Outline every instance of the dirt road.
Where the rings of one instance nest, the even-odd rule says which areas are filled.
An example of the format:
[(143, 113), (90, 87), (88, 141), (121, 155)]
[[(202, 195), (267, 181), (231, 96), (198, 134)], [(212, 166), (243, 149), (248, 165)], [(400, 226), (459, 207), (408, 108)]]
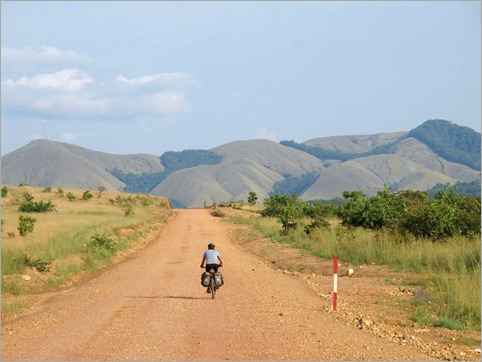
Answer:
[[(174, 217), (153, 242), (130, 258), (85, 283), (53, 296), (32, 313), (4, 321), (2, 328), (2, 360), (272, 360), (426, 360), (428, 356), (408, 346), (401, 345), (342, 323), (324, 309), (329, 302), (313, 292), (306, 283), (274, 270), (230, 241), (225, 223), (211, 216), (208, 210), (176, 210)], [(220, 289), (216, 299), (212, 300), (200, 283), (202, 253), (209, 242), (214, 242), (223, 257), (225, 285)]]

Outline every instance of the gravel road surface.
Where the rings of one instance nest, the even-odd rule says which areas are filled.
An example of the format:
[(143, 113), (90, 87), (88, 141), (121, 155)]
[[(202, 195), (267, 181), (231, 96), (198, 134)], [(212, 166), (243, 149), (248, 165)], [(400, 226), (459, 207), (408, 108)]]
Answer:
[[(319, 297), (306, 283), (275, 270), (231, 241), (226, 223), (210, 215), (208, 210), (174, 210), (174, 216), (151, 243), (125, 260), (99, 274), (94, 278), (62, 292), (54, 293), (30, 313), (3, 321), (2, 329), (2, 360), (426, 360), (428, 356), (409, 346), (404, 346), (337, 321), (333, 314), (326, 312), (327, 300)], [(214, 242), (224, 261), (224, 267), (220, 269), (226, 282), (213, 301), (200, 284), (202, 254), (209, 242)]]

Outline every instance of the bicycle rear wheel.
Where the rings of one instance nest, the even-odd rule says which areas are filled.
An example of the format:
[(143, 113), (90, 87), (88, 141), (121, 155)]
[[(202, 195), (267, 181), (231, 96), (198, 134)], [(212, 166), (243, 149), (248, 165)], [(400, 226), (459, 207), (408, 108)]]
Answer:
[(215, 299), (216, 288), (216, 284), (215, 279), (213, 273), (211, 276), (210, 282), (210, 286), (212, 299)]

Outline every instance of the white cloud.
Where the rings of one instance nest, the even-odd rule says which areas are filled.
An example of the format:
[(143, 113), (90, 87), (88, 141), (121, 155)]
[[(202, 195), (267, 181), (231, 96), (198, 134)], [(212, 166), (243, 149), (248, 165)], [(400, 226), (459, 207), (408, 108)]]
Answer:
[(130, 79), (121, 74), (116, 77), (116, 80), (122, 83), (135, 86), (160, 86), (168, 88), (187, 88), (195, 84), (195, 79), (191, 74), (182, 72), (173, 72), (171, 73), (162, 73), (154, 75), (148, 75)]
[(77, 53), (73, 51), (61, 51), (54, 47), (47, 46), (43, 46), (39, 52), (29, 47), (21, 47), (17, 48), (7, 47), (1, 47), (1, 59), (2, 63), (10, 63), (14, 64), (23, 63), (44, 63), (85, 62), (89, 61), (88, 57)]
[(144, 104), (147, 110), (155, 114), (161, 114), (163, 115), (179, 113), (185, 113), (189, 112), (191, 108), (189, 103), (186, 99), (185, 94), (177, 92), (161, 92), (145, 97), (144, 98)]
[(105, 114), (109, 109), (109, 102), (106, 100), (101, 100), (91, 99), (86, 96), (78, 96), (62, 95), (60, 96), (56, 96), (48, 97), (37, 100), (32, 103), (32, 108), (39, 111), (47, 112), (51, 114), (60, 115), (70, 117), (82, 116), (92, 114)]
[(59, 72), (39, 74), (31, 78), (24, 76), (17, 80), (7, 79), (2, 81), (2, 85), (24, 87), (32, 89), (57, 89), (62, 91), (75, 92), (82, 90), (87, 85), (93, 83), (93, 79), (87, 74), (77, 69), (70, 68), (57, 71)]

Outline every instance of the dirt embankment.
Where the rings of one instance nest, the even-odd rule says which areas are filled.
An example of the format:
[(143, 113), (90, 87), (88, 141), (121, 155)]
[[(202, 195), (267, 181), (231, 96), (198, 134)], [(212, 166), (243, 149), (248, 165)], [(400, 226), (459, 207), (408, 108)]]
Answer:
[[(176, 210), (174, 218), (146, 247), (87, 282), (78, 284), (65, 291), (42, 297), (28, 313), (3, 319), (2, 328), (2, 359), (55, 360), (275, 360), (382, 360), (479, 359), (479, 355), (471, 349), (450, 343), (457, 336), (446, 331), (422, 328), (415, 325), (403, 325), (407, 318), (399, 309), (398, 302), (410, 298), (410, 292), (382, 282), (388, 277), (396, 280), (400, 276), (375, 266), (359, 267), (352, 278), (339, 278), (338, 311), (333, 313), (330, 293), (332, 286), (332, 265), (316, 262), (294, 251), (259, 239), (244, 243), (237, 236), (238, 228), (210, 215), (208, 210)], [(224, 258), (225, 266), (222, 270), (226, 282), (214, 301), (200, 284), (200, 265), (202, 254), (209, 242), (214, 242)], [(303, 273), (294, 273), (282, 270), (305, 263)]]

